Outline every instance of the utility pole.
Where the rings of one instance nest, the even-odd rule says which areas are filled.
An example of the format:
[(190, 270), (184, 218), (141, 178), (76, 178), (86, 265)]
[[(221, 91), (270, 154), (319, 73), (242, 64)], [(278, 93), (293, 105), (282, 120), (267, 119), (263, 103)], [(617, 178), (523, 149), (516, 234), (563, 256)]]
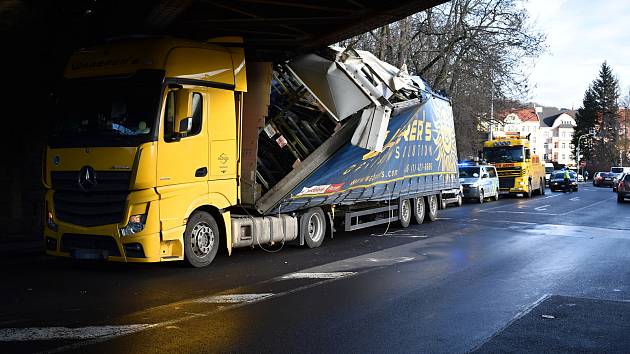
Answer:
[(493, 131), (492, 133), (493, 123), (494, 111), (493, 104), (493, 100), (494, 86), (492, 82), (491, 83), (491, 101), (490, 112), (490, 116), (489, 131), (490, 129), (489, 136), (489, 140), (492, 140), (493, 138)]

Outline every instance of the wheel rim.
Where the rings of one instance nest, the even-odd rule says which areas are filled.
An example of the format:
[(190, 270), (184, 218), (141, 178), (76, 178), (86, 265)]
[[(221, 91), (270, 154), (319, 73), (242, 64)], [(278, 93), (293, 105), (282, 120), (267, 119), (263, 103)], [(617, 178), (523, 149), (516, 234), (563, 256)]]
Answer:
[(408, 200), (404, 200), (401, 204), (401, 208), (400, 213), (401, 220), (406, 221), (410, 219), (410, 204)]
[(212, 249), (214, 245), (215, 241), (215, 237), (214, 233), (212, 229), (208, 224), (204, 222), (200, 222), (194, 226), (191, 235), (191, 247), (194, 254), (198, 257), (202, 258), (208, 255)]
[(422, 197), (418, 197), (417, 199), (416, 197), (416, 212), (419, 218), (422, 219), (424, 216), (424, 201)]
[(309, 238), (314, 242), (318, 242), (322, 238), (323, 234), (323, 225), (322, 220), (319, 214), (315, 213), (309, 217), (308, 221), (307, 230)]

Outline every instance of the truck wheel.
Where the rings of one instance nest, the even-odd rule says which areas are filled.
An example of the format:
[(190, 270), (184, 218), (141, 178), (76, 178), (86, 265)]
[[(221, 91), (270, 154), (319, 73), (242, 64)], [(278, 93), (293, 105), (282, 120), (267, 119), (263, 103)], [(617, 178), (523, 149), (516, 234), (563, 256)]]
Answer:
[(317, 207), (316, 208), (312, 208), (302, 215), (300, 219), (300, 234), (303, 238), (308, 248), (318, 248), (323, 242), (326, 230), (326, 223), (325, 215), (321, 208)]
[(463, 199), (461, 194), (458, 194), (457, 199), (457, 206), (460, 207), (461, 207), (463, 203)]
[(418, 196), (420, 197), (413, 198), (414, 203), (413, 210), (413, 219), (414, 223), (418, 224), (422, 224), (425, 218), (425, 202), (423, 196)]
[(617, 193), (617, 202), (622, 203), (624, 202), (624, 197), (621, 193)]
[(541, 180), (539, 190), (539, 194), (541, 195), (545, 195), (545, 185), (544, 180)]
[(400, 225), (404, 228), (406, 228), (410, 225), (412, 212), (411, 209), (411, 204), (409, 200), (410, 199), (400, 199), (399, 202), (398, 216)]
[(425, 217), (424, 221), (429, 222), (435, 221), (437, 219), (438, 209), (438, 199), (436, 195), (430, 195), (426, 197), (426, 208), (427, 212), (425, 213)]
[(479, 197), (478, 202), (479, 204), (483, 204), (485, 198), (483, 189), (482, 188), (479, 192)]
[(528, 190), (526, 194), (525, 192), (525, 197), (527, 198), (531, 198), (532, 196), (532, 189), (531, 180), (528, 184)]
[(494, 198), (493, 196), (494, 201), (498, 201), (500, 197), (500, 192), (498, 188), (495, 192)]
[(191, 267), (204, 267), (210, 264), (215, 257), (219, 248), (219, 241), (220, 233), (216, 221), (212, 215), (203, 211), (194, 212), (188, 220), (184, 236), (184, 259)]

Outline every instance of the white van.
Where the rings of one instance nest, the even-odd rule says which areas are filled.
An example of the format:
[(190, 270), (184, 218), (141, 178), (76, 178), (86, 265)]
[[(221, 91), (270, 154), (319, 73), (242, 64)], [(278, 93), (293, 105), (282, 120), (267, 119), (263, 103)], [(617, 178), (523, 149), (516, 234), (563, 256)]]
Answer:
[(546, 183), (549, 184), (550, 178), (551, 173), (553, 172), (555, 168), (553, 163), (545, 163), (545, 175)]

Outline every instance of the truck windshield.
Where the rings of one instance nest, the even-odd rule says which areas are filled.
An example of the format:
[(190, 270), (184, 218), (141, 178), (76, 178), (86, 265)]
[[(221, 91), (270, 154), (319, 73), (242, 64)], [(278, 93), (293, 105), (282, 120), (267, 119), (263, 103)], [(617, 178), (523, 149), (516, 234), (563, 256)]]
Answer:
[(161, 73), (148, 72), (125, 78), (117, 78), (78, 80), (68, 80), (63, 84), (58, 98), (49, 142), (52, 147), (117, 146), (136, 146), (143, 142), (153, 140), (156, 116), (162, 85), (162, 78)]
[(614, 173), (622, 173), (624, 172), (624, 168), (622, 167), (611, 167), (611, 171), (609, 172)]
[(484, 159), (489, 162), (493, 163), (514, 162), (523, 162), (523, 156), (524, 154), (522, 146), (514, 147), (507, 146), (503, 147), (484, 148)]
[(553, 172), (554, 171), (554, 167), (545, 167), (545, 173), (549, 174)]

